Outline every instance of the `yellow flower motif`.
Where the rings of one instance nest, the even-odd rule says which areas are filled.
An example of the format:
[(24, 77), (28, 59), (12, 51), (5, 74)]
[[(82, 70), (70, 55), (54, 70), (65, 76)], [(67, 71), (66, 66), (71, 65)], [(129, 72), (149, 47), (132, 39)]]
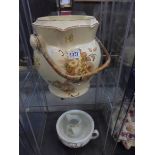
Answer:
[(36, 67), (40, 66), (40, 60), (37, 56), (34, 60), (34, 61)]
[(71, 35), (65, 36), (65, 42), (67, 43), (68, 42), (72, 42), (73, 40), (73, 34), (69, 34)]
[[(91, 57), (87, 55), (87, 52), (83, 52), (81, 51), (80, 57), (81, 58), (72, 60), (66, 59), (65, 67), (65, 71), (66, 69), (67, 74), (72, 75), (82, 75), (87, 74), (87, 73), (92, 71), (93, 69), (93, 63), (91, 61)], [(94, 59), (92, 60), (96, 59), (94, 57), (96, 56), (92, 55)]]
[(78, 64), (78, 60), (73, 60), (71, 61), (67, 64), (71, 67), (76, 67)]

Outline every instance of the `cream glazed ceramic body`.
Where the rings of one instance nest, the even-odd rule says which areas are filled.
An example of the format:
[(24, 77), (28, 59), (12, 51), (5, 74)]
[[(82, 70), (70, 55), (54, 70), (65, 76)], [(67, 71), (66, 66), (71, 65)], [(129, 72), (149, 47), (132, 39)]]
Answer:
[[(43, 78), (49, 85), (49, 90), (54, 94), (62, 98), (78, 97), (78, 96), (82, 95), (88, 91), (90, 85), (90, 81), (91, 77), (74, 82), (74, 81), (70, 80), (64, 76), (61, 76), (61, 74), (65, 74), (72, 77), (77, 76), (81, 77), (85, 74), (89, 73), (96, 69), (99, 66), (101, 58), (101, 53), (100, 48), (98, 43), (95, 39), (96, 33), (98, 26), (98, 21), (94, 17), (88, 16), (70, 15), (72, 16), (51, 16), (38, 18), (33, 24), (34, 32), (37, 36), (37, 40), (33, 34), (30, 38), (30, 43), (34, 50), (34, 59), (35, 65), (38, 71)], [(48, 60), (49, 58), (55, 65), (55, 69), (50, 66)], [(42, 50), (46, 51), (46, 53), (43, 57)], [(45, 58), (48, 54), (48, 59), (45, 59)], [(38, 39), (40, 44), (38, 46)], [(59, 72), (56, 71), (59, 70)]]

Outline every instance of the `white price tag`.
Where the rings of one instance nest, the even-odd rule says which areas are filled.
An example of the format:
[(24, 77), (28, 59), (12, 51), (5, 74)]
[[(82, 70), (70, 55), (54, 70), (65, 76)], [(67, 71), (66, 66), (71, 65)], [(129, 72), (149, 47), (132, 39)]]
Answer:
[(76, 50), (69, 52), (68, 53), (68, 57), (69, 59), (73, 59), (80, 58), (80, 49), (76, 49)]

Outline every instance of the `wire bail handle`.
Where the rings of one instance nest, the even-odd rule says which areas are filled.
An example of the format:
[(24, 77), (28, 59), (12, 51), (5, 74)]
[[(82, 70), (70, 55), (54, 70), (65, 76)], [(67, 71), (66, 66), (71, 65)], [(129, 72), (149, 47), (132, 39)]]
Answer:
[(94, 71), (81, 75), (77, 75), (75, 76), (69, 75), (61, 71), (61, 70), (53, 61), (50, 57), (47, 51), (46, 46), (41, 37), (38, 35), (31, 34), (30, 39), (30, 43), (33, 49), (36, 49), (40, 51), (41, 52), (43, 56), (51, 67), (55, 70), (55, 72), (64, 78), (72, 82), (78, 82), (88, 79), (92, 76), (100, 72), (109, 66), (111, 59), (110, 55), (107, 50), (98, 38), (96, 38), (96, 40), (100, 45), (103, 49), (102, 53), (106, 55), (106, 62), (99, 67), (94, 70)]

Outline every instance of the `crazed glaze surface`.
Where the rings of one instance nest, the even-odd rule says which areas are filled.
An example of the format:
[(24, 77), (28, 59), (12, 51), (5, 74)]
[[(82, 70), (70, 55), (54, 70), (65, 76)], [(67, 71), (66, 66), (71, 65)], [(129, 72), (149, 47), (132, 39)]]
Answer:
[[(96, 33), (98, 26), (98, 22), (94, 17), (88, 16), (76, 16), (57, 16), (43, 17), (38, 19), (33, 25), (34, 30), (37, 35), (43, 40), (47, 50), (49, 56), (55, 63), (60, 70), (65, 73), (72, 76), (81, 75), (88, 73), (92, 71), (98, 67), (100, 63), (101, 55), (100, 47), (95, 39)], [(49, 90), (57, 96), (64, 98), (75, 97), (82, 95), (88, 91), (90, 83), (90, 79), (85, 80), (78, 83), (74, 83), (62, 77), (55, 72), (48, 63), (42, 55), (40, 51), (34, 48), (34, 59), (35, 65), (38, 71), (43, 78), (49, 85)], [(75, 54), (72, 58), (69, 54), (74, 52)], [(79, 51), (76, 54), (75, 51)]]

